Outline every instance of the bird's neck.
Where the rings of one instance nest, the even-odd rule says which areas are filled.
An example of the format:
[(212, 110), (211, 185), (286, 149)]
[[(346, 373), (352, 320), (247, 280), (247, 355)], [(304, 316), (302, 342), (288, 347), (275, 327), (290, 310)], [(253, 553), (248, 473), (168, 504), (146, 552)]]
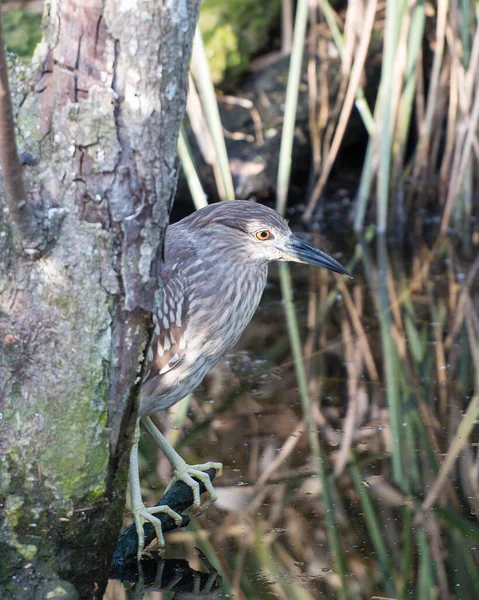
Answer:
[(227, 296), (240, 296), (246, 301), (249, 299), (258, 303), (265, 287), (268, 273), (268, 262), (264, 260), (253, 259), (227, 251), (223, 253), (215, 254), (215, 260), (210, 264), (211, 274), (219, 281), (219, 286)]
[[(228, 253), (220, 257), (216, 255), (205, 262), (200, 288), (193, 294), (202, 300), (198, 304), (198, 308), (201, 312), (202, 327), (209, 332), (208, 336), (211, 343), (221, 343), (225, 350), (229, 348), (237, 341), (255, 313), (261, 299), (266, 284), (268, 267), (266, 262), (254, 262), (239, 258)], [(222, 308), (218, 311), (203, 310), (206, 303)]]

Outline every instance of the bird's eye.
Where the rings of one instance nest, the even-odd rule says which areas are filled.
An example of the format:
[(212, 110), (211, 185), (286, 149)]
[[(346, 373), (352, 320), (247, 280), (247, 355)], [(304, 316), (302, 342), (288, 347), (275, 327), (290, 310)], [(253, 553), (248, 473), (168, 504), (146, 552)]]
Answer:
[(268, 230), (260, 230), (255, 233), (256, 238), (261, 241), (264, 241), (270, 239), (272, 236), (271, 232)]

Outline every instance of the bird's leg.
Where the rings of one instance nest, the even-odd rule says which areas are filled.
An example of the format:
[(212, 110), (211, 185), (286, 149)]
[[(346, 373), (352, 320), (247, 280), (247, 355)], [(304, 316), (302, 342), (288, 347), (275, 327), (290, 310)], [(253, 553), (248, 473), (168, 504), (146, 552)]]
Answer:
[(144, 531), (143, 527), (145, 522), (149, 522), (153, 525), (159, 546), (162, 547), (165, 545), (161, 521), (154, 514), (161, 513), (165, 513), (173, 519), (179, 527), (182, 522), (182, 517), (170, 507), (166, 505), (157, 506), (149, 508), (145, 507), (142, 500), (140, 482), (138, 458), (138, 447), (140, 436), (139, 420), (135, 427), (134, 437), (130, 455), (130, 463), (129, 467), (131, 503), (131, 510), (133, 514), (138, 540), (137, 558), (140, 560), (144, 547)]
[[(205, 471), (212, 469), (217, 471), (219, 477), (222, 473), (222, 464), (213, 462), (197, 465), (188, 465), (181, 456), (177, 453), (148, 416), (143, 419), (143, 424), (172, 466), (174, 471), (172, 479), (167, 488), (167, 491), (177, 481), (182, 481), (188, 485), (192, 490), (194, 500), (193, 507), (199, 509), (203, 512), (217, 499), (217, 494), (212, 484), (210, 477)], [(210, 498), (207, 502), (202, 505), (200, 497), (200, 487), (198, 482), (193, 478), (197, 479), (203, 483)]]

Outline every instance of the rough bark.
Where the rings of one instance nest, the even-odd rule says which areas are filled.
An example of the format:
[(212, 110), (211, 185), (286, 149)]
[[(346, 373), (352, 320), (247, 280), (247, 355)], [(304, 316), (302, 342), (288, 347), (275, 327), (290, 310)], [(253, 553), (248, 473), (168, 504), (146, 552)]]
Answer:
[(15, 84), (19, 149), (34, 155), (36, 164), (24, 168), (28, 203), (47, 217), (58, 212), (65, 214), (58, 237), (48, 252), (35, 262), (25, 256), (0, 191), (0, 501), (0, 598), (41, 598), (53, 581), (71, 581), (81, 597), (101, 597), (123, 510), (129, 437), (133, 425), (151, 308), (157, 292), (154, 265), (159, 255), (178, 174), (176, 151), (178, 129), (184, 113), (187, 88), (187, 74), (199, 0), (166, 0), (162, 3), (139, 0), (52, 0), (46, 3), (44, 40), (35, 53), (31, 74), (23, 74), (25, 93)]

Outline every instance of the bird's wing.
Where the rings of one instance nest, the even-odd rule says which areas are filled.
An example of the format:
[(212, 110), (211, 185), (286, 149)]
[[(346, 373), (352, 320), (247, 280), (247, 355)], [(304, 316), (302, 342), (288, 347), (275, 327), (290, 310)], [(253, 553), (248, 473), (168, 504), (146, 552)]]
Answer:
[(196, 250), (194, 242), (188, 234), (178, 225), (167, 227), (165, 249), (165, 258), (160, 270), (160, 278), (162, 285), (162, 298), (153, 315), (154, 331), (153, 339), (148, 354), (148, 362), (141, 395), (147, 397), (162, 394), (162, 376), (178, 366), (184, 357), (187, 349), (187, 331), (189, 308), (189, 288), (187, 270), (183, 267), (196, 261)]
[(147, 370), (148, 379), (164, 374), (177, 366), (184, 355), (186, 347), (186, 321), (188, 300), (185, 287), (185, 278), (177, 272), (171, 272), (166, 277), (163, 273), (163, 293), (162, 302), (157, 308), (153, 315), (154, 333), (149, 356), (149, 364)]

